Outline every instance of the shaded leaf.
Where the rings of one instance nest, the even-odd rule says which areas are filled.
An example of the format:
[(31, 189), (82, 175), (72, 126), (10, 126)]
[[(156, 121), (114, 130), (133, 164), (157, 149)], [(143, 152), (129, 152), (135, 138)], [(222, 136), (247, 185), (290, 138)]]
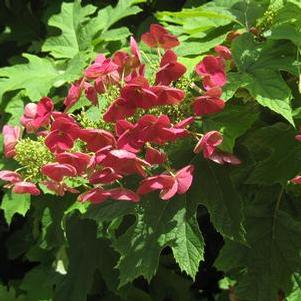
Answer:
[(295, 139), (296, 132), (290, 127), (284, 124), (279, 123), (272, 126), (261, 128), (249, 135), (244, 143), (251, 151), (255, 157), (257, 162), (247, 181), (252, 184), (264, 184), (268, 185), (276, 183), (284, 184), (295, 176), (300, 171), (301, 163), (301, 143)]
[(194, 277), (198, 269), (199, 262), (203, 259), (203, 247), (204, 243), (195, 218), (195, 206), (188, 198), (184, 197), (175, 198), (167, 202), (157, 199), (146, 199), (136, 206), (136, 215), (137, 219), (134, 225), (130, 227), (127, 231), (114, 242), (114, 246), (121, 255), (118, 265), (120, 273), (120, 286), (122, 286), (138, 277), (142, 274), (149, 282), (155, 273), (158, 265), (158, 260), (161, 250), (166, 246), (171, 246), (176, 260), (182, 269), (192, 277)]
[(227, 104), (224, 110), (218, 114), (212, 116), (205, 120), (204, 125), (206, 132), (212, 130), (216, 130), (220, 131), (223, 135), (224, 140), (219, 148), (227, 152), (232, 153), (235, 144), (235, 140), (246, 132), (258, 118), (258, 111), (257, 107), (250, 104), (233, 104), (227, 103)]
[(97, 239), (97, 230), (96, 223), (90, 220), (81, 220), (78, 215), (74, 215), (69, 219), (67, 221), (66, 228), (66, 232), (68, 244), (68, 251), (67, 251), (69, 262), (67, 274), (64, 278), (58, 285), (55, 293), (54, 300), (59, 301), (71, 300), (76, 301), (86, 301), (86, 298), (91, 288), (95, 271), (98, 269), (104, 278), (108, 287), (114, 289), (117, 284), (117, 271), (114, 271), (116, 256), (110, 248), (108, 242), (104, 239)]
[(9, 192), (5, 193), (5, 194), (2, 200), (1, 206), (0, 208), (4, 211), (4, 215), (7, 223), (10, 224), (13, 217), (15, 213), (25, 216), (30, 207), (30, 195), (28, 194), (16, 194), (9, 191)]

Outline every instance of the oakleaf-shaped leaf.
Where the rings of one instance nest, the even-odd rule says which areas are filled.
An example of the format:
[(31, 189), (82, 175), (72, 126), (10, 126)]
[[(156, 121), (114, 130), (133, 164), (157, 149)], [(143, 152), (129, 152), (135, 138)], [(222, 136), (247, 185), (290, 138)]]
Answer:
[(113, 24), (126, 17), (137, 14), (141, 11), (141, 8), (140, 8), (134, 4), (136, 4), (146, 2), (146, 0), (119, 0), (116, 6), (115, 7), (109, 6), (105, 7), (105, 8), (100, 10), (96, 19), (97, 19), (101, 20), (102, 28), (99, 29), (104, 29), (104, 31), (108, 30)]
[[(42, 48), (42, 51), (49, 52), (56, 58), (72, 58), (81, 50), (85, 50), (92, 45), (88, 45), (84, 42), (82, 32), (83, 34), (83, 23), (89, 20), (88, 17), (95, 12), (97, 8), (95, 6), (89, 5), (82, 7), (79, 0), (77, 0), (71, 3), (62, 2), (61, 11), (59, 14), (53, 15), (49, 20), (47, 25), (61, 29), (61, 35), (48, 38), (45, 42)], [(90, 41), (91, 43), (91, 36)]]
[(95, 13), (96, 13), (97, 7), (90, 5), (82, 6), (80, 0), (77, 0), (71, 3), (62, 2), (62, 4), (60, 13), (52, 16), (48, 21), (48, 25), (57, 28), (61, 31), (61, 35), (49, 37), (42, 46), (42, 51), (48, 52), (54, 57), (60, 59), (70, 59), (79, 53), (84, 51), (93, 52), (93, 47), (102, 42), (107, 41), (105, 42), (124, 39), (130, 35), (129, 30), (125, 27), (109, 30), (111, 26), (120, 20), (128, 16), (136, 14), (142, 10), (134, 4), (144, 2), (146, 0), (120, 0), (115, 7), (108, 6), (98, 11), (96, 16), (90, 16)]
[(120, 286), (122, 286), (138, 277), (143, 275), (149, 282), (155, 273), (158, 265), (159, 256), (163, 248), (167, 246), (171, 247), (176, 260), (181, 268), (193, 278), (198, 270), (199, 261), (203, 259), (203, 252), (204, 242), (195, 218), (195, 214), (196, 204), (190, 200), (185, 196), (173, 198), (173, 199), (167, 202), (156, 198), (146, 199), (136, 206), (136, 223), (114, 242), (114, 246), (121, 256), (117, 266), (120, 272)]
[(40, 58), (37, 56), (29, 54), (23, 54), (23, 58), (24, 56), (29, 62), (25, 64), (19, 64), (12, 66), (8, 67), (0, 68), (0, 100), (3, 94), (9, 91), (18, 90), (24, 89), (28, 97), (33, 101), (38, 101), (42, 97), (48, 94), (49, 91), (53, 84), (54, 84), (59, 73), (52, 63), (52, 62), (45, 58)]
[(203, 204), (208, 210), (210, 214), (211, 220), (218, 231), (225, 236), (231, 239), (235, 239), (239, 241), (244, 241), (244, 230), (242, 223), (243, 216), (241, 211), (242, 207), (240, 196), (233, 184), (229, 172), (229, 167), (221, 166), (217, 164), (201, 158), (201, 154), (197, 156), (194, 161), (194, 164), (196, 168), (194, 175), (194, 183), (190, 190), (191, 198), (197, 202)]
[(251, 34), (246, 33), (234, 40), (231, 48), (234, 60), (238, 68), (240, 80), (240, 86), (245, 87), (256, 100), (263, 106), (267, 107), (277, 113), (280, 114), (292, 124), (294, 124), (292, 117), (292, 110), (290, 105), (291, 91), (279, 73), (281, 69), (296, 74), (297, 70), (293, 63), (295, 59), (295, 51), (289, 42), (280, 43), (273, 41), (269, 41), (263, 44), (255, 41)]

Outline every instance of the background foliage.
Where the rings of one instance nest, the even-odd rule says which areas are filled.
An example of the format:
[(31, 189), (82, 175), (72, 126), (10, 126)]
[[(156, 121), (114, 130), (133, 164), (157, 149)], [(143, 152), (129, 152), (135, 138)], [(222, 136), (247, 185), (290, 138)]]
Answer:
[[(130, 0), (108, 1), (26, 1), (8, 0), (0, 2), (0, 98), (1, 124), (17, 124), (26, 103), (38, 101), (41, 96), (50, 95), (59, 108), (67, 92), (68, 84), (80, 77), (82, 71), (100, 52), (110, 54), (126, 45), (127, 38), (132, 34), (137, 37), (153, 22), (160, 22), (181, 39), (181, 45), (174, 49), (191, 71), (197, 62), (217, 44), (224, 43), (229, 32), (236, 30), (242, 34), (230, 45), (236, 67), (229, 75), (222, 98), (228, 101), (225, 111), (206, 119), (206, 130), (218, 130), (225, 135), (221, 150), (238, 153), (244, 163), (239, 167), (222, 167), (198, 157), (192, 159), (197, 168), (193, 188), (184, 196), (165, 202), (152, 195), (137, 205), (109, 201), (97, 206), (86, 206), (76, 202), (71, 196), (60, 198), (52, 196), (36, 197), (20, 196), (2, 190), (0, 229), (0, 300), (10, 301), (161, 300), (214, 300), (271, 301), (282, 300), (297, 301), (301, 299), (301, 257), (301, 225), (300, 188), (287, 182), (301, 171), (301, 144), (294, 139), (301, 119), (300, 77), (301, 5), (298, 0), (273, 1), (263, 0), (216, 0), (208, 2), (197, 0), (180, 1)], [(175, 159), (182, 163), (192, 161), (191, 146), (181, 145)], [(0, 169), (14, 168), (8, 160), (0, 159)]]

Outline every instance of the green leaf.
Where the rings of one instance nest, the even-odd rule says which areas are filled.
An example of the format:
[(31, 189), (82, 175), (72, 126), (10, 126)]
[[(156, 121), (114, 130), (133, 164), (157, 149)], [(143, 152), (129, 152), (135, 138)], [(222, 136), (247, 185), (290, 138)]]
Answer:
[(10, 100), (5, 108), (5, 112), (10, 114), (11, 115), (7, 122), (8, 124), (15, 125), (19, 125), (20, 123), (20, 118), (23, 114), (24, 110), (24, 106), (23, 97), (24, 99), (23, 93), (24, 95), (23, 91), (21, 91), (11, 98), (10, 99)]
[(19, 90), (24, 89), (28, 97), (33, 101), (38, 101), (42, 97), (48, 94), (50, 89), (54, 83), (59, 73), (54, 66), (48, 59), (44, 58), (40, 58), (34, 55), (28, 54), (22, 54), (29, 62), (25, 64), (19, 64), (9, 67), (5, 67), (0, 69), (0, 99), (7, 91)]
[(248, 85), (249, 81), (247, 78), (248, 77), (243, 77), (241, 73), (237, 72), (228, 72), (227, 75), (227, 82), (225, 86), (223, 88), (223, 93), (221, 97), (222, 99), (226, 101), (232, 98), (236, 92), (239, 88), (242, 89), (246, 87)]
[(128, 37), (132, 34), (131, 33), (126, 27), (119, 27), (121, 28), (112, 29), (107, 31), (103, 33), (99, 39), (95, 40), (94, 41), (95, 44), (98, 44), (99, 40), (110, 41), (116, 41), (127, 38)]
[(91, 35), (94, 31), (87, 37), (84, 37), (85, 29), (83, 25), (86, 21), (89, 21), (88, 17), (96, 11), (96, 7), (89, 5), (81, 7), (79, 0), (77, 0), (72, 3), (68, 3), (64, 2), (62, 4), (60, 13), (52, 16), (48, 21), (48, 25), (54, 27), (59, 28), (61, 32), (61, 35), (48, 38), (45, 42), (42, 47), (42, 51), (48, 52), (56, 58), (73, 58), (79, 51), (88, 49), (88, 37), (89, 37), (91, 43)]
[(204, 243), (195, 218), (195, 212), (196, 204), (192, 203), (187, 197), (183, 196), (171, 200), (167, 202), (159, 199), (146, 199), (136, 206), (136, 223), (114, 242), (114, 246), (121, 256), (117, 266), (120, 272), (120, 287), (142, 275), (150, 282), (157, 269), (159, 256), (162, 249), (167, 246), (171, 247), (176, 260), (183, 271), (194, 277), (198, 269), (199, 262), (203, 259), (203, 251)]
[(286, 119), (294, 126), (294, 122), (292, 116), (292, 109), (290, 103), (291, 96), (291, 92), (289, 88), (282, 78), (281, 75), (269, 70), (263, 70), (258, 70), (253, 73), (251, 78), (249, 78), (250, 81), (246, 87), (250, 92), (252, 96), (256, 99), (259, 104), (270, 109), (275, 112), (281, 115)]
[[(291, 290), (291, 278), (294, 273), (300, 270), (301, 230), (301, 224), (290, 215), (282, 209), (281, 203), (286, 201), (282, 194), (282, 187), (275, 186), (258, 191), (254, 197), (247, 202), (246, 209), (246, 224), (248, 247), (233, 244), (226, 246), (228, 252), (222, 252), (218, 261), (218, 268), (224, 268), (224, 271), (233, 275), (233, 269), (237, 269), (241, 271), (235, 275), (238, 283), (235, 288), (238, 299), (249, 301), (254, 301), (277, 300), (278, 291), (282, 289), (287, 296)], [(237, 258), (230, 262), (227, 257), (231, 254)]]
[(273, 20), (273, 25), (268, 31), (263, 34), (270, 39), (281, 40), (289, 40), (299, 47), (301, 46), (301, 16), (300, 18), (301, 12), (301, 6), (299, 1), (290, 0), (286, 1), (282, 8), (278, 10), (276, 15)]
[(207, 41), (206, 39), (202, 40), (202, 39), (197, 42), (185, 41), (182, 42), (179, 46), (175, 48), (176, 53), (180, 56), (189, 56), (196, 55), (198, 56), (203, 53), (207, 53), (209, 51), (217, 45), (223, 43), (226, 37), (226, 34), (211, 38), (211, 39)]
[(82, 77), (83, 73), (83, 71), (87, 65), (91, 57), (90, 53), (88, 52), (80, 52), (75, 55), (75, 56), (62, 66), (62, 71), (60, 71), (60, 75), (56, 78), (54, 85), (57, 87), (65, 83), (65, 82), (69, 82), (69, 83)]
[(300, 47), (301, 45), (301, 41), (300, 43), (301, 37), (301, 31), (299, 30), (294, 26), (290, 24), (283, 24), (272, 28), (271, 30), (266, 33), (264, 35), (270, 39), (278, 40), (282, 40), (287, 39), (293, 42), (296, 46)]
[(203, 6), (221, 13), (229, 15), (234, 21), (247, 29), (255, 25), (257, 19), (262, 16), (268, 7), (269, 1), (262, 0), (256, 1), (229, 0), (218, 0), (207, 3)]
[(276, 183), (284, 184), (296, 175), (300, 171), (301, 161), (301, 144), (295, 138), (296, 132), (290, 127), (284, 124), (280, 123), (272, 126), (261, 128), (248, 136), (244, 143), (253, 154), (256, 159), (256, 163), (250, 175), (247, 180), (248, 183), (253, 184), (270, 185)]
[(235, 239), (240, 241), (244, 241), (244, 229), (242, 225), (242, 206), (240, 197), (233, 184), (229, 174), (229, 169), (207, 160), (203, 159), (198, 155), (194, 161), (194, 164), (196, 169), (194, 173), (194, 183), (190, 190), (190, 194), (194, 200), (206, 206), (210, 214), (211, 220), (218, 232), (231, 239)]
[(175, 301), (189, 301), (193, 300), (193, 294), (191, 290), (191, 281), (188, 279), (183, 277), (177, 273), (172, 269), (168, 269), (162, 264), (153, 280), (151, 281), (150, 286), (151, 296), (154, 298), (151, 300), (162, 301), (169, 299)]
[(286, 118), (293, 125), (292, 110), (290, 105), (291, 93), (289, 88), (279, 73), (280, 70), (284, 70), (297, 75), (297, 69), (293, 64), (296, 52), (287, 42), (282, 43), (271, 41), (264, 44), (256, 42), (250, 34), (244, 34), (233, 41), (232, 48), (233, 57), (239, 71), (240, 83), (242, 82), (244, 86), (257, 101), (260, 105), (267, 107)]
[(27, 298), (23, 295), (17, 297), (16, 294), (15, 289), (12, 287), (8, 288), (10, 289), (8, 291), (7, 288), (1, 285), (0, 286), (0, 296), (1, 300), (10, 301), (25, 301), (26, 299)]
[(61, 31), (61, 35), (49, 37), (42, 46), (42, 51), (48, 52), (54, 57), (58, 59), (70, 59), (79, 53), (85, 51), (93, 52), (93, 47), (104, 41), (113, 41), (122, 39), (127, 37), (131, 34), (128, 29), (124, 27), (108, 30), (111, 26), (120, 20), (128, 16), (136, 14), (142, 10), (134, 4), (144, 2), (145, 0), (136, 1), (134, 0), (120, 0), (115, 7), (108, 6), (98, 11), (97, 16), (93, 17), (90, 16), (96, 12), (97, 7), (91, 5), (81, 6), (81, 0), (77, 0), (71, 3), (62, 2), (62, 4), (60, 13), (52, 16), (48, 21), (48, 25), (57, 28)]
[(156, 13), (156, 18), (161, 21), (180, 25), (182, 27), (178, 29), (184, 34), (192, 35), (198, 33), (207, 32), (221, 26), (221, 27), (229, 24), (234, 21), (233, 17), (226, 12), (217, 12), (213, 9), (209, 7), (202, 7), (198, 7), (190, 9), (184, 9), (179, 12), (171, 12), (165, 11)]
[(4, 215), (7, 223), (10, 224), (12, 219), (15, 213), (25, 216), (30, 207), (30, 195), (28, 194), (17, 194), (10, 192), (6, 192), (2, 200), (1, 206), (0, 208), (4, 211)]
[(123, 217), (124, 215), (133, 214), (135, 213), (135, 207), (133, 203), (129, 202), (118, 202), (110, 200), (107, 201), (101, 204), (95, 205), (92, 204), (88, 209), (86, 214), (85, 215), (86, 218), (92, 219), (99, 223), (107, 221), (111, 221), (116, 218)]
[(102, 28), (100, 29), (108, 30), (113, 24), (126, 17), (137, 14), (142, 10), (137, 6), (134, 4), (143, 3), (147, 1), (145, 0), (119, 0), (116, 6), (114, 7), (108, 6), (103, 9), (101, 9), (98, 13), (97, 19), (101, 20), (102, 24)]
[(212, 130), (216, 130), (220, 131), (223, 135), (224, 140), (222, 144), (219, 148), (227, 152), (232, 152), (235, 144), (235, 140), (246, 132), (258, 118), (258, 108), (252, 104), (249, 103), (245, 104), (233, 104), (227, 103), (225, 110), (205, 120), (204, 125), (206, 132)]
[[(40, 265), (27, 272), (21, 283), (20, 288), (21, 289), (26, 292), (27, 300), (34, 301), (48, 300), (52, 300), (54, 289), (54, 285), (59, 282), (62, 276), (54, 271), (50, 266)], [(43, 283), (43, 285), (40, 284)]]
[(297, 301), (301, 300), (301, 278), (300, 274), (295, 273), (292, 278), (293, 284), (293, 288), (291, 294), (287, 297), (287, 301)]
[(54, 300), (59, 301), (64, 301), (68, 300), (77, 301), (85, 301), (92, 285), (95, 271), (98, 269), (105, 280), (108, 287), (114, 289), (117, 285), (117, 272), (114, 268), (116, 261), (116, 253), (112, 252), (112, 251), (107, 240), (103, 239), (97, 239), (97, 228), (96, 223), (90, 220), (81, 220), (79, 215), (74, 215), (67, 220), (66, 229), (66, 233), (68, 244), (68, 251), (67, 249), (69, 264), (67, 274), (61, 282), (57, 284), (57, 288), (55, 293)]

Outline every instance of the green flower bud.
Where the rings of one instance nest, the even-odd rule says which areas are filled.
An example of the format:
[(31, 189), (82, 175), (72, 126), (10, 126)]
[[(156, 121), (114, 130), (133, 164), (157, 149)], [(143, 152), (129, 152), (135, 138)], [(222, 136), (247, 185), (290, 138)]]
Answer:
[(16, 146), (16, 154), (14, 158), (21, 166), (21, 173), (23, 177), (28, 179), (31, 181), (36, 182), (44, 178), (42, 174), (41, 176), (40, 170), (42, 166), (50, 162), (54, 162), (54, 155), (50, 151), (45, 144), (45, 138), (40, 136), (36, 141), (29, 138), (21, 139)]

